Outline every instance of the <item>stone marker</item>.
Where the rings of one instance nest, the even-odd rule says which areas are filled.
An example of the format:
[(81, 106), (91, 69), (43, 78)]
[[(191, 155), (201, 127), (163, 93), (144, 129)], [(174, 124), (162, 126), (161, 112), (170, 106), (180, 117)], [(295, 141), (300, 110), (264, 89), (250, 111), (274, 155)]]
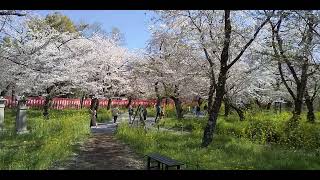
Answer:
[(7, 100), (2, 97), (0, 97), (0, 131), (4, 129), (4, 114), (5, 102)]
[(23, 98), (19, 100), (18, 103), (16, 118), (16, 128), (17, 134), (21, 134), (28, 133), (27, 126), (27, 118), (26, 111), (27, 113), (26, 99)]

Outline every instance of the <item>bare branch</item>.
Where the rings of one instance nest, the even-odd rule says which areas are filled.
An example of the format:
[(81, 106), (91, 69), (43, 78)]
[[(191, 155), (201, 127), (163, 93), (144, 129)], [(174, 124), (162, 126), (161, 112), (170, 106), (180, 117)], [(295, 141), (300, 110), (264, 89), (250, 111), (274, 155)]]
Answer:
[(258, 34), (264, 25), (268, 22), (269, 22), (269, 21), (272, 16), (273, 15), (269, 15), (257, 29), (254, 34), (254, 36), (248, 41), (250, 42), (247, 42), (240, 52), (234, 59), (227, 67), (228, 69), (233, 66), (233, 64), (237, 62), (240, 58), (242, 55), (255, 39)]

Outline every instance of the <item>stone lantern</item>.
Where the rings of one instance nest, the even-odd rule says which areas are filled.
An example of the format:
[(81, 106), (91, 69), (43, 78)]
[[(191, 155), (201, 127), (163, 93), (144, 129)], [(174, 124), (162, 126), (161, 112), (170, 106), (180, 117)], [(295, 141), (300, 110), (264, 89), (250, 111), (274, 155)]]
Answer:
[(18, 104), (16, 118), (16, 130), (17, 134), (21, 134), (28, 133), (27, 126), (27, 113), (26, 115), (27, 109), (26, 102), (27, 102), (26, 98), (22, 97), (24, 98), (22, 98), (18, 100)]
[(6, 99), (4, 99), (1, 95), (0, 100), (0, 131), (4, 129), (4, 112)]

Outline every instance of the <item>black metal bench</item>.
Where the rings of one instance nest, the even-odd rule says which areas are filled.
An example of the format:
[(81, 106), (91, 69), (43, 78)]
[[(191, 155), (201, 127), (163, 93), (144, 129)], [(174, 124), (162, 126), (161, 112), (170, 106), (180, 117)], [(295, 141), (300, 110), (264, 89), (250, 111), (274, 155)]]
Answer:
[[(163, 169), (163, 165), (165, 165), (165, 170), (168, 170), (170, 166), (171, 167), (177, 167), (175, 168), (180, 169), (180, 166), (185, 164), (178, 161), (165, 156), (161, 155), (157, 153), (152, 153), (147, 155), (146, 155), (148, 159), (147, 160), (147, 169), (150, 170), (150, 169), (156, 167), (159, 171), (160, 169), (160, 165), (162, 165), (162, 171)], [(151, 160), (155, 161), (157, 162), (157, 166), (152, 166), (151, 168)]]

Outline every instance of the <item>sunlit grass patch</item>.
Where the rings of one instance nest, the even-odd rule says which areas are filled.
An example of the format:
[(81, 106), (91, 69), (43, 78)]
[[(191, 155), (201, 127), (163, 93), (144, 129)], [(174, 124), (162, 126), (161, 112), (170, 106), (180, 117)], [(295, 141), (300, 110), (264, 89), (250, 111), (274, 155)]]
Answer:
[(50, 119), (48, 120), (43, 119), (41, 110), (28, 110), (27, 115), (27, 121), (29, 133), (28, 134), (16, 135), (15, 130), (15, 117), (11, 110), (6, 110), (5, 123), (6, 131), (1, 133), (0, 150), (0, 169), (47, 169), (56, 163), (64, 160), (73, 153), (75, 144), (84, 141), (89, 135), (90, 130), (89, 127), (89, 113), (85, 110), (50, 110)]
[[(143, 129), (130, 127), (126, 124), (121, 124), (117, 132), (117, 137), (128, 144), (142, 155), (152, 152), (157, 152), (186, 163), (185, 169), (320, 169), (319, 148), (313, 146), (300, 148), (291, 144), (277, 143), (270, 143), (264, 138), (269, 137), (266, 133), (274, 131), (282, 133), (282, 124), (290, 114), (288, 113), (275, 115), (269, 114), (257, 115), (257, 118), (253, 116), (242, 122), (234, 120), (229, 121), (219, 117), (217, 128), (218, 134), (214, 135), (213, 141), (208, 148), (200, 148), (203, 132), (203, 128), (206, 124), (206, 118), (198, 119), (196, 118), (179, 120), (174, 118), (167, 118), (160, 121), (159, 126), (167, 128), (183, 127), (191, 126), (191, 133), (187, 134), (179, 134), (167, 131), (148, 130), (146, 134)], [(309, 138), (311, 144), (317, 145), (316, 139), (311, 139), (318, 137), (314, 134), (308, 135), (311, 125), (303, 122), (299, 128), (305, 132), (305, 136), (301, 135), (305, 140), (304, 144), (307, 144)], [(257, 134), (255, 138), (249, 138), (249, 132)]]

